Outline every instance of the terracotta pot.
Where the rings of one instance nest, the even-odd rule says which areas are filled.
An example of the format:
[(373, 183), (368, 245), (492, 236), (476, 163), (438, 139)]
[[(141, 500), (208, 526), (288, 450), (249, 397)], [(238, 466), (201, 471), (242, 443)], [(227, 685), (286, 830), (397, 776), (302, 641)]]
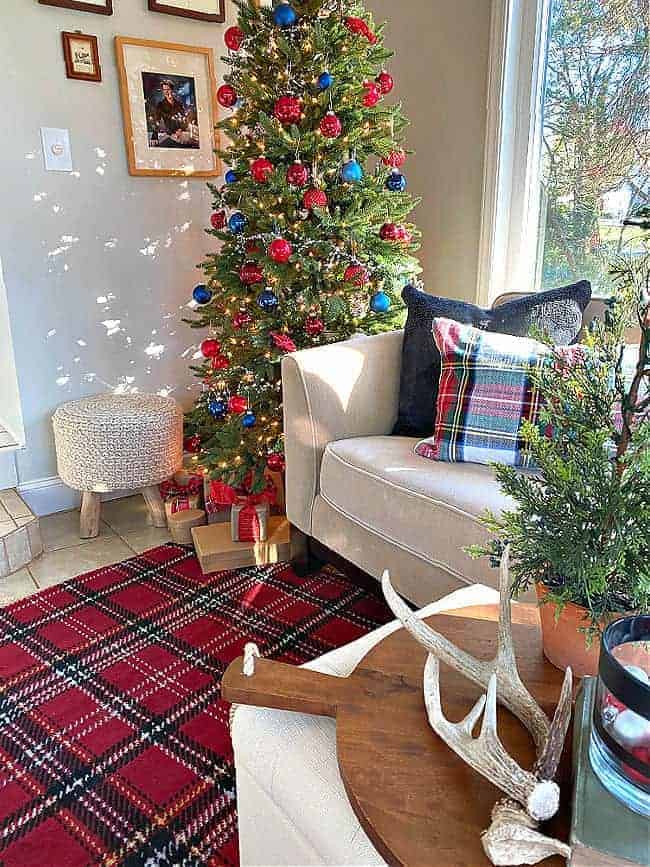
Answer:
[(578, 630), (589, 626), (590, 622), (586, 609), (581, 606), (571, 603), (566, 604), (556, 621), (556, 607), (552, 602), (541, 604), (549, 590), (545, 585), (538, 583), (536, 587), (542, 631), (544, 655), (554, 666), (564, 671), (570, 665), (575, 676), (581, 677), (598, 674), (600, 643), (596, 637), (592, 641), (591, 645), (587, 648), (585, 633)]

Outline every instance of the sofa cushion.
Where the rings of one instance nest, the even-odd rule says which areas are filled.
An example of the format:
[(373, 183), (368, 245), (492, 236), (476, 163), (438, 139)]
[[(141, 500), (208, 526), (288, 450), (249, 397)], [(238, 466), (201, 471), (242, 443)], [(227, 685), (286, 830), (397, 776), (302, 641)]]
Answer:
[[(540, 413), (544, 405), (534, 374), (551, 362), (550, 350), (546, 345), (530, 338), (490, 333), (444, 318), (435, 318), (433, 326), (434, 339), (441, 356), (441, 372), (438, 390), (434, 436), (418, 443), (416, 453), (431, 460), (488, 464), (494, 462), (519, 467), (530, 467), (534, 464), (529, 445), (522, 436), (522, 424), (526, 422), (536, 427), (540, 426)], [(579, 345), (575, 347), (564, 347), (559, 351), (574, 352), (583, 348)]]
[(588, 281), (581, 282), (509, 300), (488, 309), (469, 303), (428, 294), (410, 286), (405, 287), (402, 296), (409, 309), (404, 333), (400, 381), (398, 416), (393, 433), (399, 435), (426, 437), (433, 433), (438, 382), (440, 374), (440, 356), (432, 336), (432, 324), (434, 317), (444, 317), (489, 331), (525, 337), (533, 325), (547, 332), (555, 345), (571, 344), (577, 339), (582, 326), (583, 314), (591, 296), (591, 287)]
[(321, 466), (320, 487), (323, 499), (342, 514), (399, 547), (442, 567), (466, 582), (476, 573), (476, 579), (484, 569), (477, 569), (463, 549), (466, 545), (484, 543), (488, 534), (478, 519), (487, 508), (498, 514), (505, 508), (514, 506), (513, 501), (503, 495), (490, 467), (474, 464), (452, 464), (429, 462), (413, 452), (417, 439), (404, 437), (378, 436), (354, 438), (332, 442), (326, 448)]

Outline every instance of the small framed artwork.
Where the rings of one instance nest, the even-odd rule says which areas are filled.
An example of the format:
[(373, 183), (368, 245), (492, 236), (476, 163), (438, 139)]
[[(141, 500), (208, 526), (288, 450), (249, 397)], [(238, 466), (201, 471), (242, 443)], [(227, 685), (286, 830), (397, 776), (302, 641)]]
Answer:
[(113, 15), (113, 0), (37, 0), (41, 5), (45, 5), (80, 11), (91, 12), (106, 15)]
[(99, 58), (98, 41), (96, 36), (84, 34), (79, 31), (75, 32), (64, 32), (62, 34), (63, 49), (67, 78), (96, 82), (101, 82), (102, 78)]
[(148, 0), (148, 10), (185, 17), (193, 18), (197, 20), (222, 23), (225, 21), (225, 0)]
[(206, 177), (218, 175), (220, 170), (215, 150), (218, 146), (215, 125), (217, 121), (216, 85), (212, 49), (117, 36), (115, 40), (127, 154), (130, 174), (144, 176), (183, 176)]

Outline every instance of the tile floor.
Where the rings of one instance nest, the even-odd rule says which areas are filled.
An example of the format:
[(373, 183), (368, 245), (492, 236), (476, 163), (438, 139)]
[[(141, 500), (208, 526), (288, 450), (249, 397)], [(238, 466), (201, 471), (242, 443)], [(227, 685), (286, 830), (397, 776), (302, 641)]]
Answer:
[(139, 495), (103, 503), (99, 537), (91, 540), (79, 539), (79, 510), (58, 513), (39, 519), (44, 549), (44, 553), (24, 568), (6, 578), (0, 580), (0, 605), (19, 600), (40, 589), (52, 586), (82, 573), (120, 561), (169, 541), (170, 537), (166, 529), (158, 529), (151, 526), (149, 515), (143, 497)]

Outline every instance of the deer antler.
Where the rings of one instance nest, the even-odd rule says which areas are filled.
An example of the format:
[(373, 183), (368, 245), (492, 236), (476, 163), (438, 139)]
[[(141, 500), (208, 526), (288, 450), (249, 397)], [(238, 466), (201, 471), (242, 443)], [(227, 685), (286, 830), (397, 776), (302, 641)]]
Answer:
[(389, 607), (415, 639), (431, 653), (476, 684), (487, 689), (492, 674), (497, 673), (498, 677), (500, 702), (515, 714), (531, 733), (539, 753), (546, 746), (550, 725), (547, 717), (521, 681), (516, 665), (512, 639), (508, 558), (507, 550), (501, 560), (499, 581), (500, 605), (496, 657), (490, 661), (479, 660), (461, 649), (421, 620), (402, 600), (392, 586), (388, 570), (384, 571), (382, 578), (382, 589)]
[(538, 756), (534, 770), (535, 774), (542, 779), (551, 779), (555, 777), (562, 754), (565, 740), (572, 713), (572, 701), (573, 689), (571, 668), (567, 666), (557, 706), (550, 726), (547, 740), (542, 750), (538, 750)]
[[(424, 698), (430, 724), (434, 730), (466, 763), (524, 806), (532, 819), (541, 821), (552, 817), (557, 811), (559, 804), (559, 787), (552, 781), (538, 779), (535, 774), (525, 770), (508, 754), (498, 736), (496, 704), (497, 692), (497, 675), (493, 673), (490, 678), (487, 695), (481, 696), (467, 716), (460, 723), (452, 723), (444, 716), (441, 706), (439, 682), (439, 660), (429, 653), (424, 671)], [(478, 738), (473, 737), (472, 732), (483, 711), (483, 720)]]
[[(567, 669), (557, 707), (551, 722), (521, 681), (517, 668), (512, 637), (508, 552), (507, 547), (501, 561), (499, 580), (500, 600), (497, 651), (492, 661), (479, 660), (459, 648), (416, 616), (395, 592), (387, 571), (383, 574), (382, 587), (386, 601), (404, 626), (429, 652), (424, 672), (424, 698), (430, 725), (463, 760), (509, 795), (494, 806), (491, 826), (482, 836), (484, 849), (494, 864), (534, 863), (554, 853), (566, 856), (570, 849), (559, 841), (544, 836), (537, 831), (538, 822), (553, 817), (559, 806), (559, 788), (553, 780), (560, 760), (572, 709), (572, 672)], [(464, 719), (457, 723), (449, 722), (442, 712), (439, 679), (439, 659), (475, 683), (487, 689)], [(497, 687), (500, 701), (516, 715), (531, 733), (536, 745), (537, 759), (532, 771), (526, 771), (509, 755), (498, 737), (496, 711)], [(483, 721), (478, 739), (471, 733), (483, 713)]]

